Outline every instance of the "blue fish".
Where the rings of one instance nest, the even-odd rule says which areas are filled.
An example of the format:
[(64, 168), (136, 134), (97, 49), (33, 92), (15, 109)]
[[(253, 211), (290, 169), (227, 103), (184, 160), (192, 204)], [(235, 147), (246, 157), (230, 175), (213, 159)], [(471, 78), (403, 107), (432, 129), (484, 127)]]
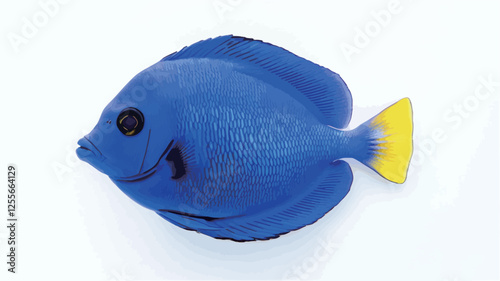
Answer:
[(350, 165), (341, 159), (353, 158), (372, 169), (388, 180), (397, 183), (405, 182), (413, 149), (412, 134), (413, 129), (411, 104), (408, 98), (402, 99), (353, 130), (345, 130), (351, 119), (352, 99), (349, 89), (339, 75), (277, 46), (253, 39), (229, 35), (201, 41), (169, 55), (135, 76), (105, 108), (95, 128), (78, 142), (77, 156), (109, 177), (128, 197), (177, 226), (217, 238), (238, 241), (267, 240), (314, 223), (338, 204), (349, 192), (353, 177)]

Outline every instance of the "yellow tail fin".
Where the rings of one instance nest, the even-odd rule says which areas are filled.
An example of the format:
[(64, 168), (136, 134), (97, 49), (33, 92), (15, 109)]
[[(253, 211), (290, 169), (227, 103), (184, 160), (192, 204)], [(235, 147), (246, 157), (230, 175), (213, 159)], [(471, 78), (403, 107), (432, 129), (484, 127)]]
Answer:
[(362, 125), (368, 132), (367, 138), (369, 150), (368, 155), (362, 162), (390, 181), (397, 183), (403, 183), (406, 179), (408, 169), (413, 150), (413, 143), (412, 136), (413, 132), (412, 109), (410, 101), (407, 97), (390, 106), (374, 117), (366, 122)]

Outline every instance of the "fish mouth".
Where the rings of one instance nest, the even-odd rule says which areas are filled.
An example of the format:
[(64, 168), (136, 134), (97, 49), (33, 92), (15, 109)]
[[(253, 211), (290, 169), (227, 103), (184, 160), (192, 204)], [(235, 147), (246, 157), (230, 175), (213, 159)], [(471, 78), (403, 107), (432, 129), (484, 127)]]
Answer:
[(82, 137), (78, 142), (79, 147), (76, 150), (77, 156), (81, 159), (83, 160), (87, 158), (96, 157), (101, 157), (102, 153), (97, 148), (87, 137)]
[[(127, 177), (121, 177), (113, 178), (114, 180), (122, 182), (136, 182), (144, 180), (150, 177), (156, 172), (156, 168), (165, 155), (169, 152), (173, 145), (174, 141), (173, 138), (159, 158), (155, 165), (149, 169), (142, 173), (139, 173), (135, 175)], [(142, 170), (142, 165), (141, 168)]]

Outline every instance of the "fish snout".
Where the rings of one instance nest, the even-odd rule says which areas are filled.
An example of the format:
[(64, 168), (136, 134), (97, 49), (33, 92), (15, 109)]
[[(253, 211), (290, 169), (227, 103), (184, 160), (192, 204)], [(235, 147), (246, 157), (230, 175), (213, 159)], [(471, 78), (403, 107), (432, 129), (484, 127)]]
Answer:
[(97, 148), (87, 137), (82, 137), (77, 143), (79, 146), (76, 151), (78, 157), (82, 160), (89, 158), (95, 157), (96, 158), (101, 158), (102, 154)]

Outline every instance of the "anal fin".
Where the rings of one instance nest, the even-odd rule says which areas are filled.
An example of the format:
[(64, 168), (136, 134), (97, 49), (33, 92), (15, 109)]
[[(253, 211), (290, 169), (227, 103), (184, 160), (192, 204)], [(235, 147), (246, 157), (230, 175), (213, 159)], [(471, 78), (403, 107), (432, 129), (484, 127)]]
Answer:
[(179, 218), (173, 217), (169, 214), (167, 219), (164, 214), (158, 213), (163, 217), (177, 225), (190, 230), (195, 230), (201, 233), (220, 239), (229, 239), (242, 242), (244, 241), (263, 240), (271, 239), (313, 223), (322, 217), (340, 202), (349, 192), (352, 181), (352, 172), (348, 164), (342, 160), (338, 160), (327, 166), (318, 178), (308, 188), (309, 192), (294, 200), (283, 205), (277, 206), (272, 209), (267, 209), (255, 214), (209, 220), (187, 217)]

